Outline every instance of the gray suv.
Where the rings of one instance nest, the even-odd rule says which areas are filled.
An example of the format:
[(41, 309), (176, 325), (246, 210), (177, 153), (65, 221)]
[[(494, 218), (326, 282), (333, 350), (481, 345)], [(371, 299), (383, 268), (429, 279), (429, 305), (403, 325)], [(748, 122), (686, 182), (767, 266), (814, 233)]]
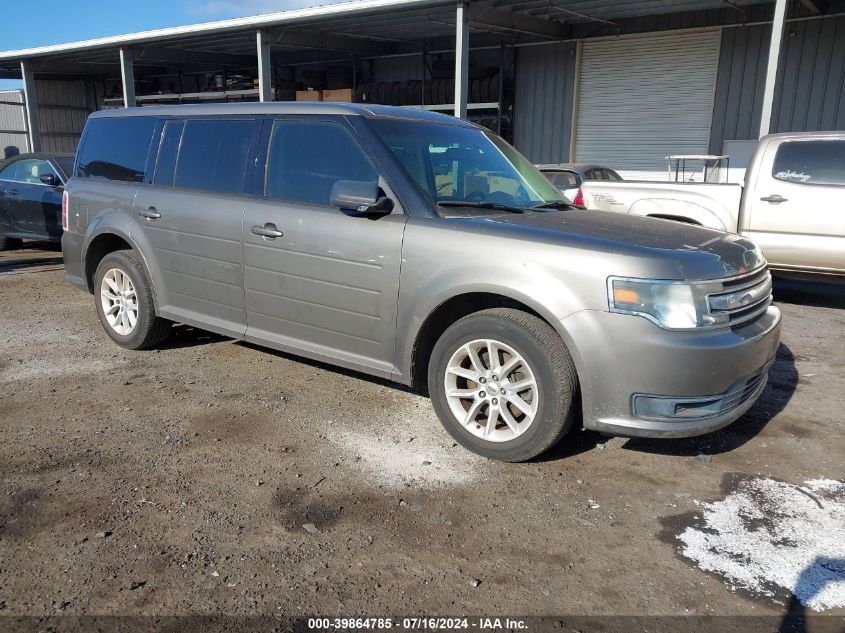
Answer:
[(744, 237), (674, 222), (573, 209), (529, 161), (496, 135), (463, 120), (415, 110), (368, 105), (268, 103), (141, 108), (93, 113), (86, 125), (64, 200), (62, 242), (69, 281), (94, 294), (96, 310), (107, 334), (121, 347), (144, 350), (163, 342), (173, 321), (427, 389), (441, 423), (460, 444), (481, 455), (510, 462), (530, 459), (557, 443), (578, 419), (588, 429), (629, 436), (682, 437), (713, 431), (739, 418), (761, 393), (779, 342), (780, 312), (771, 305), (771, 279), (760, 251)]

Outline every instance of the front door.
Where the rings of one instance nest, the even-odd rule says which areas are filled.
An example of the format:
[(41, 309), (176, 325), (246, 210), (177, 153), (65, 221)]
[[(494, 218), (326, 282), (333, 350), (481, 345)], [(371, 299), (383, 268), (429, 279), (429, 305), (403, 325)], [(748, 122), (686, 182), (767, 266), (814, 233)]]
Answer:
[(770, 140), (763, 156), (756, 183), (748, 183), (749, 195), (753, 192), (753, 197), (748, 200), (747, 235), (759, 245), (770, 265), (777, 268), (800, 269), (821, 272), (845, 272), (845, 140), (811, 138), (807, 140)]
[(379, 182), (389, 195), (386, 185), (345, 121), (309, 119), (276, 119), (271, 132), (265, 196), (248, 201), (244, 221), (244, 281), (248, 325), (247, 338), (350, 367), (367, 369), (388, 376), (394, 369), (394, 340), (402, 240), (406, 217), (397, 206), (393, 214), (375, 218), (352, 216), (330, 205), (330, 191), (337, 180)]
[(140, 188), (135, 199), (132, 230), (138, 241), (142, 242), (155, 282), (160, 313), (165, 317), (236, 336), (242, 336), (247, 326), (243, 295), (242, 225), (246, 199), (244, 193), (248, 162), (254, 151), (260, 125), (254, 120), (241, 118), (234, 120), (206, 119), (168, 120), (162, 131), (157, 161), (151, 182)]

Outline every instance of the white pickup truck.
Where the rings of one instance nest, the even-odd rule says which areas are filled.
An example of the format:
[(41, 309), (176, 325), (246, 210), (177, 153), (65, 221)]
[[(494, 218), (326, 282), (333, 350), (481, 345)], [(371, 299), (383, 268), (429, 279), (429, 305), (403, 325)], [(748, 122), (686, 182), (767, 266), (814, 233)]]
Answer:
[(774, 134), (761, 139), (746, 173), (744, 185), (703, 183), (626, 181), (586, 181), (580, 186), (587, 209), (661, 218), (702, 225), (747, 236), (760, 246), (773, 270), (845, 276), (845, 132)]

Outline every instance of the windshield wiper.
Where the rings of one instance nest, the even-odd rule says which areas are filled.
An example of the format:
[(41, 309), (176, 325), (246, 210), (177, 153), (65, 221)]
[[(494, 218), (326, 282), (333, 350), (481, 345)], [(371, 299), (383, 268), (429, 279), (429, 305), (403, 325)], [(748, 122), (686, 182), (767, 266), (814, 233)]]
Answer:
[(531, 206), (529, 209), (565, 209), (576, 208), (575, 206), (562, 200), (557, 201), (549, 201)]
[(505, 211), (515, 213), (525, 213), (526, 208), (497, 203), (487, 202), (463, 201), (446, 200), (444, 201), (438, 201), (437, 204), (446, 207), (461, 207), (487, 209)]

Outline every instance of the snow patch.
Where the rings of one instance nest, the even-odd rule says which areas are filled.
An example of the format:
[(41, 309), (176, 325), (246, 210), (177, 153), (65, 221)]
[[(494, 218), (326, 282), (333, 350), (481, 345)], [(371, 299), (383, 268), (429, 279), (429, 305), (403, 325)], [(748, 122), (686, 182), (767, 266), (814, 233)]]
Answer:
[(702, 569), (725, 577), (732, 590), (743, 589), (770, 597), (778, 597), (790, 591), (805, 606), (817, 611), (845, 607), (845, 482), (825, 479), (809, 480), (800, 486), (764, 477), (742, 477), (723, 500), (699, 504), (701, 515), (677, 537), (683, 543), (680, 554), (692, 560)]

